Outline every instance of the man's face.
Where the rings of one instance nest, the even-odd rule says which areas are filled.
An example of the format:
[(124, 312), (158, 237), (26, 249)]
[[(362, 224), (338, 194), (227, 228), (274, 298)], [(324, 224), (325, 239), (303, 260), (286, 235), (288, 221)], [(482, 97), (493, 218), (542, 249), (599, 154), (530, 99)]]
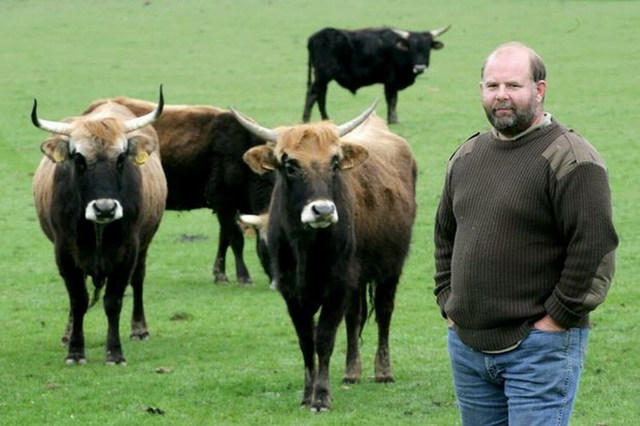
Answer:
[(483, 106), (488, 119), (497, 131), (507, 137), (512, 137), (517, 135), (540, 122), (543, 115), (542, 104), (546, 88), (546, 83), (543, 79), (537, 82), (532, 81), (529, 56), (526, 51), (515, 48), (506, 48), (496, 52), (490, 57), (485, 65), (481, 87)]

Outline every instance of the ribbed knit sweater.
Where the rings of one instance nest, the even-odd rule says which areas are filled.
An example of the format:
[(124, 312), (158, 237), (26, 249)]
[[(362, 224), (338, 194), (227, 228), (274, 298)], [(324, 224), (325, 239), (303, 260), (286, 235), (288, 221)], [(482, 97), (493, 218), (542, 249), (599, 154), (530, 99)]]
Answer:
[(452, 318), (461, 341), (478, 350), (496, 351), (511, 347), (527, 335), (533, 323), (547, 314), (565, 327), (588, 327), (588, 313), (604, 301), (613, 276), (618, 239), (612, 221), (610, 192), (606, 168), (600, 156), (592, 146), (578, 135), (552, 120), (551, 124), (528, 133), (516, 140), (499, 140), (491, 131), (476, 135), (460, 147), (450, 160), (435, 225), (436, 296), (443, 316)]

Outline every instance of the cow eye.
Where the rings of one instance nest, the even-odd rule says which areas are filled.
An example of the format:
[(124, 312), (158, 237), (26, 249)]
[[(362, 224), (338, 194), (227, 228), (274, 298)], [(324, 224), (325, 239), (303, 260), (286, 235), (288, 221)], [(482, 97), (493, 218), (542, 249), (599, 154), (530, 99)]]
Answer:
[(336, 156), (334, 157), (333, 157), (331, 165), (333, 171), (336, 172), (340, 170), (340, 159)]
[(298, 168), (296, 164), (290, 161), (288, 161), (284, 164), (284, 168), (285, 174), (289, 177), (293, 177), (297, 176), (298, 172)]
[(74, 155), (73, 153), (73, 160), (77, 171), (82, 172), (86, 171), (87, 165), (86, 160), (83, 155), (79, 153), (75, 153)]
[(127, 153), (121, 153), (117, 158), (117, 165), (118, 169), (122, 169), (123, 168), (127, 157)]

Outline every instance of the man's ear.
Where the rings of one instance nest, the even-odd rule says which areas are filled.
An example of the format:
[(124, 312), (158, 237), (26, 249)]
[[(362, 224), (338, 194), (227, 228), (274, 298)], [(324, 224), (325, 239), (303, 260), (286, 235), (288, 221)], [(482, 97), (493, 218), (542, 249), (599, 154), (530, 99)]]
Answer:
[(346, 142), (341, 143), (341, 148), (343, 153), (343, 157), (340, 161), (340, 168), (344, 170), (356, 167), (360, 165), (368, 159), (369, 155), (368, 150), (364, 146), (352, 143)]
[(267, 144), (254, 147), (248, 150), (243, 156), (244, 161), (256, 174), (263, 174), (269, 171), (275, 170), (277, 163), (272, 147)]
[(59, 163), (64, 161), (69, 158), (69, 141), (68, 137), (60, 135), (55, 135), (45, 140), (41, 145), (41, 151), (50, 159), (55, 163)]

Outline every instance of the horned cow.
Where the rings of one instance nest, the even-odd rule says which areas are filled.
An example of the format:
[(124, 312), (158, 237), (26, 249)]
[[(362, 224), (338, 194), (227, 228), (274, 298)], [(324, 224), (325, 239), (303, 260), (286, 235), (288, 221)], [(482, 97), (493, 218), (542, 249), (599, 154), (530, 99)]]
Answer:
[(58, 270), (64, 281), (70, 299), (70, 312), (64, 339), (68, 343), (67, 364), (86, 364), (83, 322), (89, 303), (85, 279), (89, 275), (98, 290), (106, 284), (103, 301), (108, 323), (106, 346), (106, 362), (116, 364), (125, 364), (119, 332), (119, 325), (123, 295), (128, 282), (133, 289), (132, 338), (145, 339), (148, 335), (143, 303), (143, 287), (148, 247), (159, 225), (165, 206), (167, 191), (166, 182), (159, 158), (157, 133), (149, 125), (160, 116), (163, 108), (163, 98), (161, 90), (159, 104), (154, 110), (139, 118), (122, 105), (108, 102), (88, 114), (58, 122), (38, 118), (36, 100), (32, 112), (32, 121), (35, 126), (53, 134), (40, 145), (44, 155), (34, 175), (33, 188), (36, 211), (42, 230), (53, 243)]
[[(373, 106), (357, 118), (340, 126), (327, 122), (272, 129), (264, 128), (234, 111), (239, 121), (254, 133), (271, 143), (250, 149), (243, 157), (256, 173), (276, 172), (276, 181), (268, 214), (267, 243), (274, 279), (287, 307), (297, 335), (305, 366), (304, 387), (302, 404), (314, 411), (329, 410), (332, 404), (329, 382), (329, 365), (339, 324), (345, 316), (347, 333), (347, 356), (344, 382), (357, 383), (362, 375), (358, 339), (367, 317), (367, 290), (371, 289), (379, 336), (375, 362), (375, 380), (381, 382), (393, 381), (388, 343), (389, 331), (397, 286), (409, 247), (416, 210), (415, 187), (417, 172), (416, 164), (406, 141), (388, 130), (384, 121), (372, 114)], [(317, 325), (314, 318), (319, 311)]]
[[(244, 241), (243, 235), (237, 224), (237, 216), (240, 212), (254, 214), (263, 213), (268, 208), (273, 182), (273, 174), (255, 175), (242, 160), (242, 156), (248, 148), (265, 143), (241, 126), (229, 111), (210, 106), (180, 105), (166, 105), (162, 115), (153, 125), (159, 136), (162, 164), (168, 183), (167, 210), (190, 210), (200, 208), (210, 208), (215, 212), (220, 226), (218, 246), (213, 265), (213, 275), (215, 283), (227, 283), (226, 260), (227, 249), (231, 246), (235, 259), (237, 281), (241, 284), (251, 284), (252, 280), (243, 257)], [(107, 101), (122, 104), (139, 116), (147, 114), (157, 106), (153, 103), (126, 97), (95, 101), (86, 112), (90, 112)]]
[(308, 65), (307, 88), (302, 121), (309, 122), (312, 108), (317, 101), (322, 120), (328, 119), (326, 108), (326, 96), (328, 84), (334, 80), (341, 86), (355, 94), (359, 88), (378, 83), (383, 83), (387, 107), (387, 119), (389, 124), (398, 122), (396, 109), (398, 92), (413, 84), (417, 76), (423, 73), (429, 65), (431, 49), (438, 50), (443, 48), (444, 44), (436, 39), (450, 28), (446, 27), (441, 29), (424, 32), (413, 32), (389, 28), (372, 28), (356, 30), (325, 28), (310, 36), (308, 40)]

